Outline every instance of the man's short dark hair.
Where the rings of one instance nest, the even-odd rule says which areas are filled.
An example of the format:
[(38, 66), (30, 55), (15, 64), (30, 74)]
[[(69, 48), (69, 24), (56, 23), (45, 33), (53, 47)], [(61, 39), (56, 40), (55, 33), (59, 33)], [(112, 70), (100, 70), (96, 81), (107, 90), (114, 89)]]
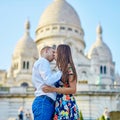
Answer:
[(41, 56), (45, 50), (48, 50), (52, 48), (53, 47), (47, 46), (46, 46), (42, 48), (40, 52)]

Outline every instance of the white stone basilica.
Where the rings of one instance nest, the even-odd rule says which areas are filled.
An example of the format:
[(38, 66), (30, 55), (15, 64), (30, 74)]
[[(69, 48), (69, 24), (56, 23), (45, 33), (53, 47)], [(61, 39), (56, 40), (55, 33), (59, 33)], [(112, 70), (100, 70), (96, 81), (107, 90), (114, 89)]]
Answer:
[[(91, 120), (96, 118), (101, 115), (105, 107), (108, 107), (110, 111), (120, 110), (120, 106), (118, 107), (116, 106), (120, 103), (118, 99), (120, 100), (120, 92), (118, 95), (116, 92), (112, 94), (115, 87), (117, 88), (117, 85), (120, 85), (120, 75), (115, 73), (115, 62), (113, 61), (112, 54), (107, 44), (103, 40), (102, 35), (103, 31), (101, 26), (99, 23), (96, 30), (96, 40), (86, 55), (85, 54), (85, 50), (86, 44), (84, 40), (84, 29), (83, 29), (78, 15), (73, 7), (65, 0), (54, 0), (45, 10), (41, 16), (38, 26), (36, 30), (36, 36), (35, 40), (31, 39), (29, 31), (30, 27), (30, 22), (26, 20), (25, 27), (25, 33), (18, 42), (14, 50), (12, 57), (12, 62), (9, 71), (0, 70), (0, 87), (32, 87), (31, 77), (32, 73), (32, 67), (35, 61), (39, 56), (39, 50), (43, 47), (47, 45), (51, 46), (56, 47), (60, 44), (66, 44), (70, 45), (75, 65), (77, 70), (78, 78), (77, 90), (78, 92), (76, 96), (77, 101), (80, 109), (83, 113), (83, 115), (86, 119)], [(117, 100), (116, 98), (117, 95)]]

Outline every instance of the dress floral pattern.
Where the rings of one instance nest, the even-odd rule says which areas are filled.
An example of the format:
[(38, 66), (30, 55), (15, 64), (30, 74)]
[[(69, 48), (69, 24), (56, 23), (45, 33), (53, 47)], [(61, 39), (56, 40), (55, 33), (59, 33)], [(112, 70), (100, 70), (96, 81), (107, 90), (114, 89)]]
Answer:
[[(55, 112), (53, 120), (79, 120), (79, 112), (78, 107), (75, 100), (74, 96), (71, 94), (65, 95), (67, 94), (61, 94), (57, 93), (56, 101), (55, 106)], [(62, 86), (66, 87), (69, 87), (68, 81), (65, 82), (67, 83), (63, 83), (60, 79), (56, 84), (55, 86), (58, 87), (64, 87)], [(73, 74), (72, 71), (71, 67), (70, 66), (68, 73), (69, 74)]]

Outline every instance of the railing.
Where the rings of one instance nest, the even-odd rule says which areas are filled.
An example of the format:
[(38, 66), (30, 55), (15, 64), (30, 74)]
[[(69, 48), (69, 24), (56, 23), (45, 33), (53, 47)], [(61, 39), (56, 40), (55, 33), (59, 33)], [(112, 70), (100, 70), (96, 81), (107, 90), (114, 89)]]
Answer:
[(113, 92), (120, 92), (120, 85), (107, 85), (103, 84), (99, 85), (95, 85), (91, 84), (90, 86), (89, 84), (89, 90), (92, 91), (105, 91), (108, 92), (106, 91)]
[[(102, 85), (88, 84), (90, 85), (86, 84), (80, 84), (78, 87), (77, 91), (80, 92), (117, 92), (115, 93), (120, 92), (120, 85)], [(34, 94), (35, 89), (32, 87), (0, 87), (0, 95), (3, 94)]]
[(89, 84), (82, 84), (78, 86), (78, 91), (94, 91), (103, 92), (101, 91), (106, 92), (120, 92), (120, 85), (110, 85), (100, 84), (102, 85), (91, 84), (87, 85)]
[(35, 87), (0, 87), (0, 94), (34, 94), (35, 89), (33, 88)]

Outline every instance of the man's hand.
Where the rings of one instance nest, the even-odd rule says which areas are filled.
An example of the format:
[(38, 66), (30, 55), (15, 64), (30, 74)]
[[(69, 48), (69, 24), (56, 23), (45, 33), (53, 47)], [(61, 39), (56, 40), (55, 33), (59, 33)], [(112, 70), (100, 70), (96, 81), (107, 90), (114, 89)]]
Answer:
[(46, 85), (43, 87), (42, 88), (43, 92), (47, 93), (51, 92), (55, 92), (53, 91), (54, 89), (55, 88), (47, 85)]

